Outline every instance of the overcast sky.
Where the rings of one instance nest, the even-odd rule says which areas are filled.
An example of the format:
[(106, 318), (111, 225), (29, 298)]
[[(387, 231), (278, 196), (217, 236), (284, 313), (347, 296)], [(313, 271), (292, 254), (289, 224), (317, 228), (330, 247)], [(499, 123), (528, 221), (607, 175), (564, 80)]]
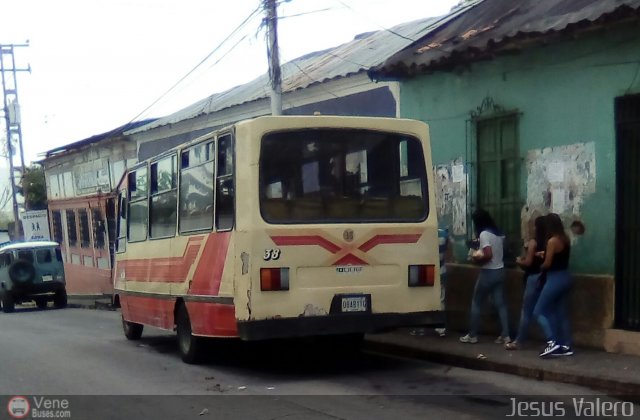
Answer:
[[(31, 73), (18, 73), (18, 88), (22, 118), (23, 141), (27, 163), (36, 159), (38, 153), (108, 131), (136, 119), (164, 116), (212, 94), (252, 80), (267, 71), (265, 35), (260, 26), (263, 12), (259, 11), (243, 26), (239, 26), (261, 6), (259, 0), (90, 0), (1, 0), (0, 44), (21, 44), (29, 40), (29, 47), (15, 49), (18, 68), (32, 67)], [(359, 33), (390, 27), (403, 22), (447, 13), (458, 0), (288, 0), (278, 6), (281, 61), (285, 62), (307, 53), (339, 45), (350, 40)], [(193, 69), (239, 27), (238, 31), (174, 90), (150, 109), (146, 109)]]

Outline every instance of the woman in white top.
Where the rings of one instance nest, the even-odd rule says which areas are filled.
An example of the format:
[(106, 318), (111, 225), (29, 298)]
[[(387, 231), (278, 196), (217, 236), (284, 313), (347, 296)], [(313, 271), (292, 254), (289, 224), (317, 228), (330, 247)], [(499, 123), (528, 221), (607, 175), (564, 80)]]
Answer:
[(475, 285), (470, 314), (470, 328), (468, 334), (460, 338), (461, 343), (477, 343), (478, 332), (482, 306), (486, 298), (491, 295), (499, 315), (501, 326), (501, 334), (495, 342), (507, 344), (511, 341), (509, 335), (508, 313), (504, 295), (505, 272), (503, 258), (503, 251), (504, 235), (497, 227), (492, 218), (487, 211), (480, 209), (475, 211), (472, 217), (477, 236), (480, 244), (479, 252), (473, 254), (472, 260), (481, 266), (481, 270)]

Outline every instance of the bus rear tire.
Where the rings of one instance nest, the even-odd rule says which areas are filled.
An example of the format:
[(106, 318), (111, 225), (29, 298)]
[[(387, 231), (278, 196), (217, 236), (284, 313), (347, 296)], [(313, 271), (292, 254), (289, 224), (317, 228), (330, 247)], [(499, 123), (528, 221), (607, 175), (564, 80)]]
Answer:
[(125, 337), (129, 340), (139, 340), (142, 334), (144, 326), (141, 324), (136, 323), (127, 321), (123, 318), (122, 319), (123, 330)]
[(203, 339), (200, 337), (193, 336), (189, 316), (186, 308), (184, 304), (182, 304), (177, 308), (176, 320), (177, 338), (179, 351), (183, 362), (190, 364), (196, 364), (201, 363), (203, 354)]

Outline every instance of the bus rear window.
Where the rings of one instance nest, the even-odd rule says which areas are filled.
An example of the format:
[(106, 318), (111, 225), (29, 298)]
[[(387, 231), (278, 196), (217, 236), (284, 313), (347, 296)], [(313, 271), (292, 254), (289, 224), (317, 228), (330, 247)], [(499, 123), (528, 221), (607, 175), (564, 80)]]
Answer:
[(428, 197), (426, 173), (422, 146), (418, 139), (405, 135), (368, 130), (344, 129), (310, 129), (271, 133), (262, 138), (260, 161), (260, 208), (263, 218), (269, 223), (330, 223), (363, 222), (417, 222), (426, 219), (428, 212)]

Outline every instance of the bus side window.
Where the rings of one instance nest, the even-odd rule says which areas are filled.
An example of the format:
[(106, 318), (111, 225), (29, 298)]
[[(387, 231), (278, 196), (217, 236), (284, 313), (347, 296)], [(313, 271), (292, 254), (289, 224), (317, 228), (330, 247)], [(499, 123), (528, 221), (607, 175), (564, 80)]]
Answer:
[(129, 173), (128, 187), (129, 189), (129, 199), (127, 217), (128, 215), (128, 242), (134, 242), (143, 241), (147, 239), (148, 225), (148, 184), (147, 167), (143, 166)]
[(232, 136), (229, 134), (218, 139), (218, 145), (216, 189), (216, 209), (215, 218), (217, 231), (232, 230), (234, 223), (234, 213), (235, 195), (234, 188), (233, 149)]
[(117, 233), (116, 252), (125, 252), (126, 248), (126, 239), (127, 217), (127, 190), (123, 190), (119, 191), (118, 204)]

